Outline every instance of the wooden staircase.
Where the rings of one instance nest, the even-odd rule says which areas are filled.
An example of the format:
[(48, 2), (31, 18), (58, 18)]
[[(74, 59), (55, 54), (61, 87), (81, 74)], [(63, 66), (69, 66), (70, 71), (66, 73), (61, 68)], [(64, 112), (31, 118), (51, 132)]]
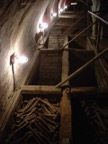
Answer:
[(61, 79), (61, 72), (62, 56), (62, 52), (58, 50), (51, 50), (47, 51), (48, 50), (44, 51), (41, 51), (40, 63), (39, 70), (39, 85), (54, 85), (58, 83)]

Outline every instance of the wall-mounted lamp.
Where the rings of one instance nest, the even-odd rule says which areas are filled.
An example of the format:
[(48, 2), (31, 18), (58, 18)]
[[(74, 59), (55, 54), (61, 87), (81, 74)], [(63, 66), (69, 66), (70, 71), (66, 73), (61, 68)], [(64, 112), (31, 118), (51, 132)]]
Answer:
[(43, 23), (39, 24), (40, 31), (41, 29), (43, 32), (43, 30), (48, 28), (48, 24), (46, 23)]
[(77, 2), (72, 2), (71, 5), (77, 5)]
[(52, 12), (51, 15), (51, 17), (57, 17), (57, 13), (56, 12)]
[(24, 56), (17, 57), (18, 62), (23, 64), (28, 62), (28, 58), (27, 57), (23, 55)]
[(65, 11), (68, 7), (66, 4), (64, 7)]
[(65, 10), (62, 8), (60, 9), (59, 10), (59, 14), (60, 14)]
[(28, 58), (25, 56), (24, 55), (20, 56), (15, 55), (15, 53), (13, 53), (10, 57), (10, 65), (13, 65), (16, 61), (22, 64), (23, 64), (27, 62), (28, 62)]

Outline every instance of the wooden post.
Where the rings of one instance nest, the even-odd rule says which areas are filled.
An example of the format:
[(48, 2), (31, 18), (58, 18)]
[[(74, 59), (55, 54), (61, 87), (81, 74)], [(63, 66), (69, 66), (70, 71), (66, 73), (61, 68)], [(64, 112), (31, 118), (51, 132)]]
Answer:
[(101, 26), (101, 21), (99, 19), (98, 24), (98, 29), (97, 33), (96, 46), (96, 53), (100, 52), (99, 51), (99, 43), (100, 45), (99, 41), (100, 43), (100, 38)]
[[(71, 125), (71, 107), (70, 100), (66, 91), (67, 90), (63, 90), (63, 94), (60, 102), (61, 113), (61, 117), (60, 130), (60, 144), (69, 144), (70, 137), (71, 135), (71, 128), (72, 130)], [(67, 65), (69, 65), (68, 60), (68, 51), (63, 51), (62, 64), (62, 80), (64, 80), (68, 75), (68, 70), (69, 66)], [(66, 35), (65, 42), (66, 44), (68, 40), (68, 38)], [(68, 81), (66, 82), (67, 84), (68, 86)]]
[(71, 144), (69, 143), (71, 136), (71, 129), (72, 131), (71, 122), (71, 108), (70, 99), (66, 91), (66, 88), (63, 92), (63, 96), (62, 96), (60, 104), (61, 111), (61, 115), (60, 130), (60, 144)]

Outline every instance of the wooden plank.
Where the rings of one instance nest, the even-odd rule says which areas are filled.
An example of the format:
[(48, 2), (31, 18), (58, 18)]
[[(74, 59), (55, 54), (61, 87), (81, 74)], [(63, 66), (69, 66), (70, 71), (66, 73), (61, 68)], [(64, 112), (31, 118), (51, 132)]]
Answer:
[(66, 138), (62, 139), (62, 144), (69, 144), (70, 143), (69, 138)]
[[(79, 14), (74, 13), (69, 15), (68, 13), (68, 15), (64, 14), (60, 15), (59, 18), (68, 19), (66, 18), (71, 19), (77, 19), (81, 17), (82, 16), (79, 12)], [(83, 13), (83, 15), (84, 15), (84, 14)]]
[(43, 52), (61, 52), (63, 50), (55, 48), (50, 48), (46, 49), (45, 48), (41, 49), (37, 49), (40, 50), (41, 54)]
[(55, 26), (64, 26), (69, 27), (73, 25), (73, 22), (69, 23), (63, 23), (59, 22), (54, 25)]
[(53, 86), (40, 86), (42, 85), (34, 86), (30, 85), (26, 85), (21, 87), (22, 94), (61, 94), (62, 93), (60, 89), (56, 88)]

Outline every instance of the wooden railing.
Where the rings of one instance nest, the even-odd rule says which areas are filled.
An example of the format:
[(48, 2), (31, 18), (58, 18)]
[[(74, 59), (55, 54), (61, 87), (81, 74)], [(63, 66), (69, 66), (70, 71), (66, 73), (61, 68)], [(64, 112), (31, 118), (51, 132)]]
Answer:
[(61, 86), (69, 80), (73, 78), (81, 72), (86, 68), (88, 67), (94, 62), (102, 56), (108, 51), (108, 48), (102, 51), (102, 52), (98, 54), (93, 58), (86, 63), (82, 66), (79, 68), (65, 79), (66, 80), (62, 81), (55, 86), (57, 88), (61, 87)]
[[(106, 48), (106, 49), (99, 53), (93, 58), (86, 63), (82, 66), (79, 68), (69, 76), (66, 78), (68, 79), (66, 79), (63, 81), (62, 81), (55, 86), (57, 88), (61, 87), (61, 86), (69, 80), (76, 76), (77, 75), (88, 67), (90, 66), (88, 65), (90, 65), (102, 56), (108, 51), (108, 48)], [(95, 22), (91, 24), (77, 35), (65, 45), (60, 49), (62, 49), (66, 50), (64, 48), (74, 40), (82, 34), (91, 27), (95, 24), (96, 24), (96, 22), (100, 22), (100, 21), (108, 25), (108, 21), (105, 20), (99, 16), (90, 11), (87, 12), (89, 13), (93, 16), (99, 20)], [(97, 43), (98, 41), (97, 48), (99, 45), (99, 38), (98, 36)]]
[(87, 12), (90, 14), (104, 23), (108, 25), (108, 21), (107, 21), (96, 14), (90, 11)]
[(83, 30), (72, 39), (66, 44), (62, 47), (59, 49), (64, 49), (67, 45), (74, 41), (74, 40), (80, 36), (90, 28), (95, 24), (96, 24), (97, 20), (96, 22), (92, 23), (86, 28)]

